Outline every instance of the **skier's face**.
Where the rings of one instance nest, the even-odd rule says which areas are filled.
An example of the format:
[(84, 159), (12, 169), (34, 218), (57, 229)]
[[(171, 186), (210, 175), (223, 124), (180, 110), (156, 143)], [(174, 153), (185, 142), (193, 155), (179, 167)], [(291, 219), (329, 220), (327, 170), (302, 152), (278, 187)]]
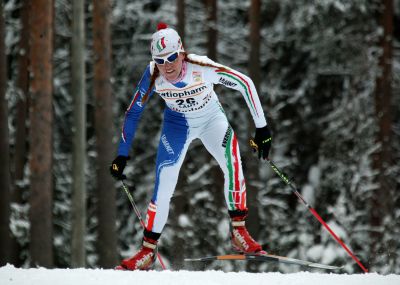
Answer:
[(160, 72), (167, 80), (172, 81), (176, 80), (179, 76), (181, 72), (184, 58), (184, 54), (175, 52), (177, 53), (175, 53), (169, 54), (155, 58), (154, 59)]

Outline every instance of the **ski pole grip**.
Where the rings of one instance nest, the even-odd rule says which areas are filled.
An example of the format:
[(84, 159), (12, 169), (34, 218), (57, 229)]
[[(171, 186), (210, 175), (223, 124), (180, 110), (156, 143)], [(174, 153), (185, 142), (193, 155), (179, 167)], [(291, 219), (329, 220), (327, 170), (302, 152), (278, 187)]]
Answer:
[(255, 140), (251, 139), (249, 141), (250, 146), (255, 150), (258, 150), (258, 145), (253, 141)]

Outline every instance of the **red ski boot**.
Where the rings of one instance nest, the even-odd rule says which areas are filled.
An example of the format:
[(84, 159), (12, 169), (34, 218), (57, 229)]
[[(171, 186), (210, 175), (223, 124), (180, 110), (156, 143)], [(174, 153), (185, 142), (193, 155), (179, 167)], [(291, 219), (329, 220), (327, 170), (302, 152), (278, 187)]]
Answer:
[(233, 249), (238, 252), (243, 253), (259, 253), (263, 252), (260, 244), (253, 239), (247, 230), (245, 226), (245, 219), (247, 215), (247, 210), (245, 211), (230, 211), (230, 215), (232, 220), (232, 225), (231, 240)]
[(123, 260), (120, 265), (114, 269), (121, 270), (147, 270), (151, 268), (154, 263), (156, 259), (157, 251), (157, 241), (144, 237), (142, 247), (140, 251), (135, 255), (131, 258)]

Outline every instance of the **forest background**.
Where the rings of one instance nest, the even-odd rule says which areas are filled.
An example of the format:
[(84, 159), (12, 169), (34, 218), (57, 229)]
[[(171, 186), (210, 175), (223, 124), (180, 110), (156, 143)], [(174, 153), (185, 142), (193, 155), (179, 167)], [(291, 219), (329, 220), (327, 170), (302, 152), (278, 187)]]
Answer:
[[(111, 268), (138, 249), (142, 236), (141, 226), (118, 182), (112, 180), (107, 170), (115, 155), (124, 113), (130, 102), (135, 87), (150, 59), (149, 42), (158, 22), (162, 21), (177, 29), (188, 52), (203, 55), (248, 74), (255, 81), (273, 136), (271, 159), (293, 179), (302, 194), (370, 270), (384, 274), (400, 272), (400, 101), (400, 0), (323, 0), (319, 1), (265, 0), (238, 1), (232, 0), (120, 1), (6, 0), (1, 2), (0, 37), (0, 265), (59, 267), (96, 267)], [(247, 186), (249, 214), (248, 228), (257, 240), (271, 253), (336, 265), (345, 264), (345, 273), (361, 272), (359, 268), (321, 226), (266, 163), (258, 161), (248, 145), (248, 139), (254, 135), (254, 125), (241, 95), (228, 89), (218, 87), (217, 92), (233, 127), (238, 134)], [(159, 251), (171, 269), (276, 270), (291, 272), (298, 269), (271, 264), (211, 263), (204, 267), (189, 267), (182, 258), (230, 252), (229, 222), (223, 197), (223, 178), (217, 164), (199, 142), (194, 142), (189, 149), (172, 202), (168, 223), (161, 239)], [(156, 95), (151, 99), (141, 120), (126, 169), (127, 181), (143, 216), (152, 194), (155, 172), (155, 161), (164, 104)]]

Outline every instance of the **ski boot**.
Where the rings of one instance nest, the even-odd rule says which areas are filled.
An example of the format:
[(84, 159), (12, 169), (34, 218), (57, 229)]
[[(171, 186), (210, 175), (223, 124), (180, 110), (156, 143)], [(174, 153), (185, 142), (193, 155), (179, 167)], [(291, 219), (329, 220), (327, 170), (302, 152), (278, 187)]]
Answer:
[(245, 254), (250, 254), (267, 253), (263, 251), (261, 245), (253, 239), (247, 230), (245, 226), (245, 219), (247, 216), (247, 210), (237, 210), (235, 211), (229, 211), (232, 223), (231, 238), (232, 246), (234, 250), (240, 253)]
[(132, 257), (128, 259), (123, 260), (120, 265), (115, 268), (117, 270), (149, 270), (155, 262), (157, 254), (157, 240), (153, 240), (144, 236), (143, 240), (142, 247), (138, 253)]

